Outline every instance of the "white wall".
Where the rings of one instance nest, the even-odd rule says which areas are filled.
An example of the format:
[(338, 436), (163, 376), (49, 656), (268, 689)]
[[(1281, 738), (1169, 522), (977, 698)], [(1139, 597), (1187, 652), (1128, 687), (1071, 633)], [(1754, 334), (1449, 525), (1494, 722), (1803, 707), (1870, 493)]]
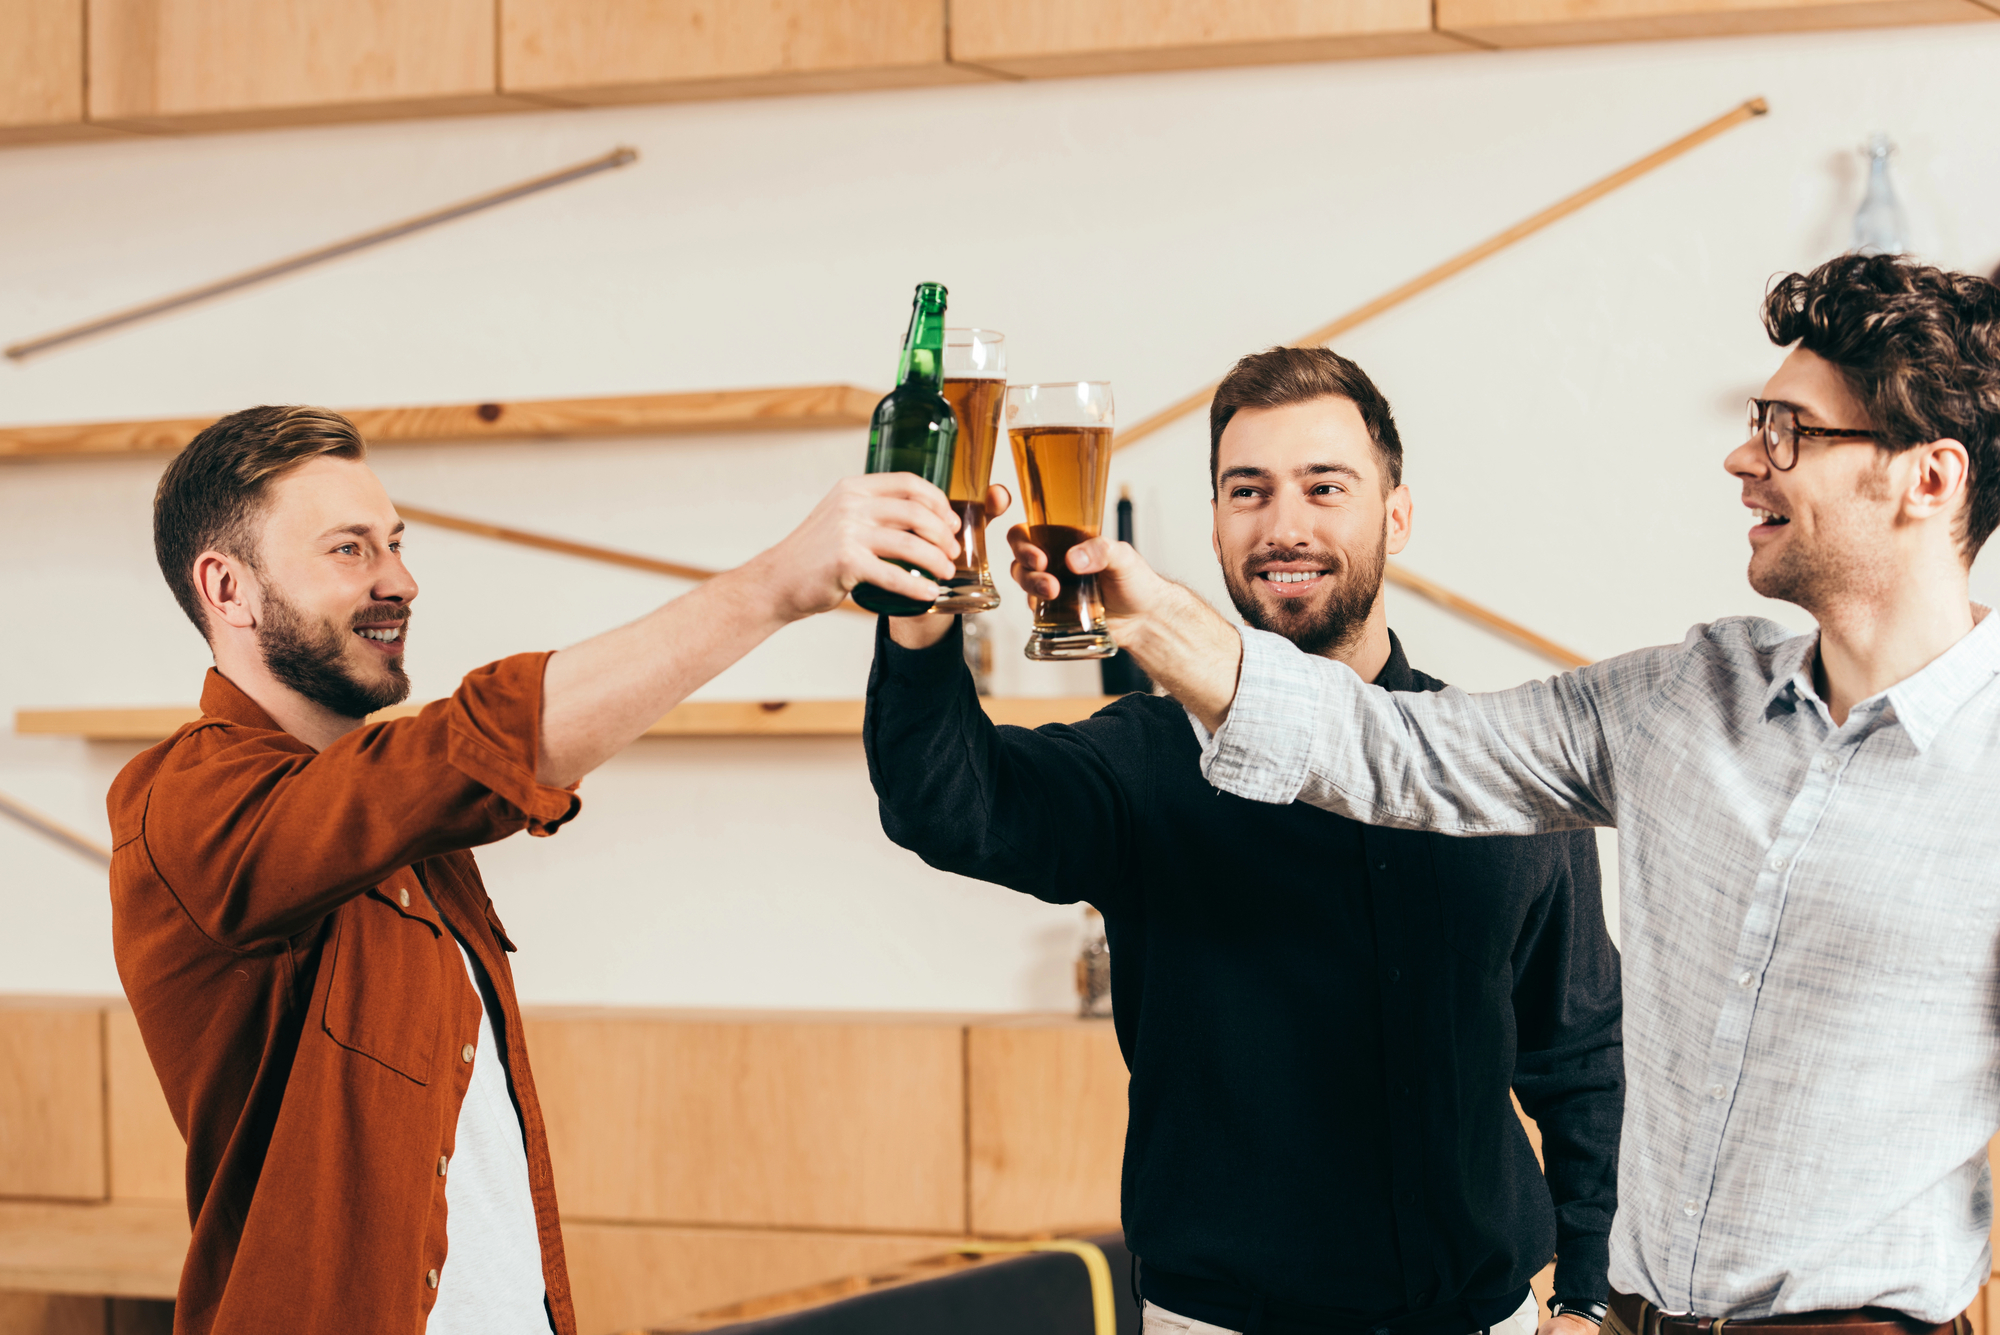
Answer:
[[(1678, 637), (1693, 621), (1758, 610), (1803, 625), (1744, 586), (1744, 519), (1718, 460), (1739, 437), (1741, 405), (1776, 363), (1753, 317), (1766, 278), (1841, 250), (1862, 180), (1854, 148), (1870, 130), (1890, 131), (1919, 250), (1937, 263), (1990, 270), (2000, 254), (2000, 24), (527, 115), (8, 150), (0, 155), (0, 335), (12, 341), (629, 143), (640, 164), (188, 312), (0, 370), (0, 423), (191, 415), (276, 400), (354, 406), (835, 381), (886, 386), (913, 282), (947, 281), (955, 320), (1007, 331), (1016, 379), (1110, 378), (1129, 423), (1220, 373), (1237, 354), (1293, 337), (1743, 100), (1763, 93), (1774, 111), (1353, 335), (1340, 346), (1374, 372), (1400, 411), (1419, 516), (1408, 565), (1593, 656)], [(530, 1000), (708, 1005), (1001, 1009), (1066, 1006), (1075, 915), (929, 870), (881, 838), (857, 742), (643, 742), (588, 781), (584, 817), (553, 841), (512, 840), (481, 854)], [(415, 503), (691, 561), (735, 562), (782, 534), (830, 482), (860, 465), (857, 431), (760, 437), (385, 450), (375, 458), (394, 495)], [(151, 566), (147, 510), (158, 460), (0, 466), (0, 552), (12, 596), (0, 667), (0, 708), (191, 701), (206, 657)], [(673, 583), (417, 528), (409, 552), (424, 589), (411, 658), (420, 699), (493, 655), (570, 642), (669, 597)], [(101, 872), (0, 821), (0, 991), (115, 989)], [(1120, 456), (1113, 471), (1140, 500), (1142, 548), (1220, 599), (1206, 537), (1205, 431), (1191, 420)], [(856, 697), (867, 672), (869, 624), (839, 615), (787, 631), (705, 691), (716, 698)], [(87, 831), (103, 832), (102, 790), (134, 748), (0, 734), (0, 787)], [(1509, 684), (1546, 667), (1423, 604), (1396, 596), (1392, 616), (1419, 666), (1473, 688)], [(1028, 665), (1010, 651), (1025, 629), (1018, 597), (1004, 610), (1002, 691), (1056, 695), (1091, 689), (1089, 668)], [(1990, 559), (1975, 586), (2000, 596)]]

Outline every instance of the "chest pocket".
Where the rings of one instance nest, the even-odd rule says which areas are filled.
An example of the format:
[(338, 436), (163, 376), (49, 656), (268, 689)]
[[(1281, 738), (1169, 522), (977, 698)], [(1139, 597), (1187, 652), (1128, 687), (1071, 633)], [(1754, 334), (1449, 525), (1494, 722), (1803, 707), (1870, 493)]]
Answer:
[(420, 1084), (428, 1082), (437, 1045), (442, 999), (442, 978), (437, 933), (425, 919), (404, 914), (373, 890), (338, 912), (332, 972), (323, 1018), (326, 1034), (340, 1046), (375, 1061)]

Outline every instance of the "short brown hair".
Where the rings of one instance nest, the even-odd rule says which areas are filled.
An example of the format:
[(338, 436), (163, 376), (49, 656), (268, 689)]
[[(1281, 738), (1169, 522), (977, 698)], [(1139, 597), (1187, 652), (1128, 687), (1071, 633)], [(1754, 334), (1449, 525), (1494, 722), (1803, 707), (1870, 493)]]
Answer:
[(1943, 438), (1963, 443), (1970, 459), (1966, 504), (1955, 535), (1968, 565), (2000, 522), (2000, 290), (1989, 280), (1887, 256), (1845, 255), (1829, 261), (1807, 274), (1791, 273), (1774, 281), (1764, 301), (1763, 322), (1772, 341), (1782, 347), (1795, 343), (1837, 367), (1862, 403), (1881, 451), (1896, 453)]
[(1210, 469), (1212, 494), (1216, 494), (1220, 441), (1227, 425), (1239, 409), (1279, 407), (1331, 397), (1348, 399), (1355, 404), (1384, 462), (1389, 490), (1401, 484), (1403, 451), (1390, 405), (1365, 372), (1356, 363), (1324, 347), (1275, 347), (1242, 357), (1220, 383), (1211, 402), (1209, 416), (1211, 443)]
[(365, 456), (365, 443), (349, 419), (327, 409), (304, 406), (259, 406), (233, 413), (210, 425), (170, 462), (155, 492), (154, 543), (159, 566), (180, 607), (207, 639), (209, 631), (193, 581), (192, 563), (204, 550), (218, 550), (260, 570), (255, 531), (270, 484), (310, 459), (324, 455), (358, 460)]

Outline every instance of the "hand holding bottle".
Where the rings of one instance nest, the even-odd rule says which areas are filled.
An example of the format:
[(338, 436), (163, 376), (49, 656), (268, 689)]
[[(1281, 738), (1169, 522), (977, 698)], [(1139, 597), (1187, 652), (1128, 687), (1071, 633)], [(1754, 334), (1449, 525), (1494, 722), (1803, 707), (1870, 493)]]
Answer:
[[(924, 604), (937, 598), (938, 582), (954, 574), (959, 518), (942, 489), (910, 473), (879, 473), (844, 479), (820, 502), (802, 524), (778, 544), (752, 560), (746, 568), (772, 587), (784, 620), (795, 620), (836, 607), (859, 585), (869, 584)], [(929, 577), (892, 562), (902, 562)]]

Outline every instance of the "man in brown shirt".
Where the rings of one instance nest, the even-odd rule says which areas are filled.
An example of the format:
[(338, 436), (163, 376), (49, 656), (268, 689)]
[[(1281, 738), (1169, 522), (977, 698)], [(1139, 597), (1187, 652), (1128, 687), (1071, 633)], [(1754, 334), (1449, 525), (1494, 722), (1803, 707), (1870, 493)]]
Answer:
[(401, 557), (401, 524), (347, 420), (318, 408), (261, 408), (235, 413), (206, 430), (166, 469), (155, 503), (155, 544), (168, 585), (215, 653), (198, 720), (130, 762), (112, 787), (114, 945), (120, 974), (188, 1151), (186, 1177), (193, 1238), (177, 1297), (176, 1333), (575, 1332), (546, 1141), (506, 953), (514, 951), (468, 850), (518, 831), (547, 836), (578, 813), (577, 782), (701, 684), (787, 623), (833, 607), (861, 580), (917, 598), (935, 596), (932, 584), (883, 558), (949, 574), (957, 521), (941, 491), (904, 473), (843, 481), (780, 545), (628, 625), (557, 653), (520, 654), (480, 668), (414, 718), (369, 725), (365, 717), (408, 694), (402, 663), (417, 587)]

